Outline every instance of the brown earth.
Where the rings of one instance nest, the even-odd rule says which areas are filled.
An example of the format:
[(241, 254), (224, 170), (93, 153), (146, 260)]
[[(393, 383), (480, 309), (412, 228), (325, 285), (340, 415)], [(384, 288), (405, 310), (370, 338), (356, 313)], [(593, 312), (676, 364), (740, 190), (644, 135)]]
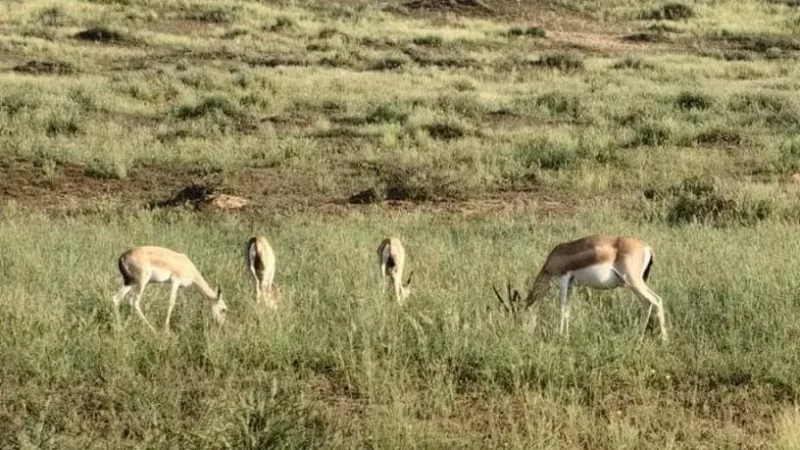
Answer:
[(204, 203), (214, 194), (227, 194), (243, 198), (249, 203), (236, 212), (261, 214), (267, 211), (278, 213), (307, 212), (329, 214), (346, 214), (380, 208), (391, 210), (421, 210), (467, 214), (500, 214), (518, 211), (534, 211), (541, 215), (569, 215), (589, 203), (566, 193), (543, 189), (493, 191), (462, 195), (457, 198), (445, 196), (423, 201), (393, 200), (377, 200), (367, 204), (353, 203), (351, 197), (359, 191), (352, 186), (341, 185), (336, 192), (324, 192), (317, 188), (311, 175), (270, 168), (249, 168), (226, 174), (204, 174), (170, 168), (162, 165), (147, 165), (131, 169), (124, 179), (100, 178), (87, 174), (82, 166), (75, 164), (58, 165), (55, 175), (47, 176), (44, 170), (28, 161), (8, 156), (0, 156), (0, 206), (13, 201), (19, 208), (57, 213), (74, 214), (94, 210), (100, 205), (109, 205), (125, 209), (182, 207), (186, 206), (206, 212), (215, 210)]

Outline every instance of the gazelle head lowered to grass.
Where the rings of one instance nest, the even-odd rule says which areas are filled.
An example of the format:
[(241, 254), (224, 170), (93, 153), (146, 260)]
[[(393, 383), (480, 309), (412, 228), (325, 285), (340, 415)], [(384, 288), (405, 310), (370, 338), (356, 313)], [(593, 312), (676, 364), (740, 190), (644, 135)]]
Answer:
[(400, 240), (394, 237), (389, 237), (381, 241), (377, 251), (380, 268), (381, 278), (381, 292), (385, 293), (386, 282), (390, 280), (393, 285), (397, 302), (401, 305), (404, 305), (411, 292), (410, 287), (413, 275), (413, 271), (409, 273), (408, 279), (403, 283), (402, 279), (406, 255), (405, 250)]
[(133, 288), (137, 288), (137, 293), (131, 304), (139, 316), (152, 331), (156, 331), (146, 318), (141, 310), (140, 304), (144, 290), (148, 283), (171, 283), (171, 293), (164, 327), (165, 331), (169, 332), (169, 324), (179, 288), (197, 285), (206, 297), (212, 300), (212, 317), (218, 325), (223, 325), (226, 321), (228, 307), (223, 299), (221, 287), (215, 292), (208, 284), (195, 266), (186, 255), (166, 248), (153, 246), (142, 246), (133, 248), (123, 253), (118, 260), (118, 268), (123, 279), (123, 285), (113, 298), (116, 321), (120, 325), (119, 304)]
[[(569, 334), (569, 286), (584, 286), (596, 289), (613, 289), (619, 287), (629, 287), (639, 299), (641, 307), (642, 338), (646, 330), (653, 306), (659, 322), (662, 340), (667, 342), (662, 299), (647, 286), (646, 281), (653, 263), (653, 249), (641, 240), (628, 237), (602, 236), (589, 236), (580, 239), (558, 244), (551, 251), (529, 290), (524, 303), (519, 301), (521, 297), (518, 291), (512, 291), (509, 285), (508, 304), (518, 304), (512, 312), (533, 307), (532, 319), (535, 326), (538, 313), (538, 302), (547, 292), (550, 281), (554, 278), (558, 280), (561, 311), (560, 335)], [(506, 303), (494, 286), (492, 287), (501, 303)]]
[(254, 236), (247, 240), (245, 247), (245, 262), (254, 280), (256, 293), (256, 302), (260, 304), (263, 300), (264, 305), (271, 309), (276, 309), (279, 296), (279, 292), (273, 282), (276, 271), (276, 260), (274, 252), (266, 237), (262, 236)]

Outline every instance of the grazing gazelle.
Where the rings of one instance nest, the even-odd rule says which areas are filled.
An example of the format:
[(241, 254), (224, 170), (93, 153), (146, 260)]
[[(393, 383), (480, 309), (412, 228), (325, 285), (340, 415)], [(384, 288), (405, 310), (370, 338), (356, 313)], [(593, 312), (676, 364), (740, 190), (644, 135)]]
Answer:
[[(662, 299), (647, 286), (646, 281), (653, 263), (653, 250), (649, 245), (640, 240), (628, 237), (602, 236), (595, 235), (556, 245), (551, 251), (529, 290), (523, 308), (533, 306), (538, 309), (537, 301), (546, 294), (551, 279), (557, 278), (558, 282), (561, 306), (561, 319), (559, 331), (562, 335), (569, 332), (569, 286), (584, 286), (596, 289), (611, 289), (623, 286), (630, 288), (639, 299), (641, 307), (642, 338), (647, 327), (652, 308), (655, 307), (662, 339), (667, 340)], [(521, 298), (515, 290), (509, 297), (508, 302), (513, 303)], [(494, 291), (501, 303), (505, 302), (493, 286)], [(533, 319), (535, 324), (537, 312), (533, 311)]]
[(206, 297), (213, 301), (212, 314), (215, 321), (220, 325), (224, 324), (226, 317), (227, 307), (222, 297), (222, 290), (218, 288), (216, 292), (211, 288), (192, 262), (186, 255), (166, 248), (153, 246), (142, 246), (133, 248), (123, 253), (118, 260), (118, 267), (123, 279), (123, 285), (113, 298), (116, 319), (119, 325), (119, 304), (128, 293), (135, 287), (139, 290), (131, 304), (136, 312), (152, 331), (156, 331), (144, 315), (140, 306), (142, 295), (146, 286), (149, 282), (158, 283), (171, 283), (171, 292), (164, 328), (168, 333), (171, 314), (175, 305), (177, 293), (180, 287), (188, 287), (194, 284), (198, 286)]
[(384, 239), (380, 244), (377, 251), (381, 274), (381, 293), (385, 292), (387, 277), (388, 276), (393, 285), (397, 302), (402, 306), (410, 294), (410, 286), (413, 272), (410, 273), (407, 281), (403, 284), (402, 279), (406, 256), (404, 248), (400, 240), (394, 237), (390, 237)]
[(263, 300), (265, 305), (272, 309), (277, 308), (276, 298), (278, 294), (277, 289), (273, 284), (276, 268), (276, 260), (274, 252), (265, 236), (253, 236), (246, 242), (245, 253), (245, 258), (247, 266), (255, 282), (256, 296), (256, 302), (259, 303)]

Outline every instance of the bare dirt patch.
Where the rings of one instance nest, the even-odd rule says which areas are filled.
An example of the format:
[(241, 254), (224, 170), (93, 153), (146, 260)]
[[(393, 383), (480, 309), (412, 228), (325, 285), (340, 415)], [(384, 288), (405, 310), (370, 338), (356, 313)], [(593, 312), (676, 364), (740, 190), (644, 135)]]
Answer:
[[(272, 168), (250, 168), (227, 174), (199, 174), (152, 165), (131, 169), (126, 179), (88, 177), (84, 167), (79, 165), (58, 165), (56, 175), (46, 175), (44, 170), (27, 161), (8, 157), (0, 158), (0, 205), (13, 201), (21, 208), (54, 212), (80, 213), (102, 204), (117, 205), (125, 209), (190, 207), (202, 212), (221, 211), (260, 214), (266, 211), (283, 213), (306, 212), (325, 214), (347, 214), (367, 209), (382, 208), (392, 211), (405, 211), (416, 210), (453, 213), (463, 215), (505, 214), (523, 210), (545, 215), (570, 215), (588, 206), (588, 202), (567, 193), (544, 189), (497, 191), (460, 195), (456, 197), (440, 196), (423, 200), (380, 196), (366, 201), (353, 201), (362, 190), (343, 183), (337, 192), (320, 191), (315, 185), (313, 175), (298, 173)], [(232, 208), (213, 207), (219, 195), (239, 197), (245, 204)]]
[(76, 73), (77, 69), (70, 63), (61, 61), (47, 60), (31, 60), (13, 67), (12, 70), (19, 73), (38, 75), (43, 74), (72, 75)]
[(53, 174), (47, 175), (43, 169), (29, 162), (10, 157), (0, 157), (0, 169), (4, 175), (0, 179), (0, 199), (4, 202), (13, 200), (22, 206), (47, 209), (77, 202), (96, 202), (113, 198), (126, 203), (135, 203), (161, 192), (169, 192), (181, 186), (190, 184), (192, 177), (178, 175), (162, 170), (157, 167), (144, 167), (133, 170), (127, 179), (95, 178), (86, 175), (84, 166), (71, 164), (58, 165)]

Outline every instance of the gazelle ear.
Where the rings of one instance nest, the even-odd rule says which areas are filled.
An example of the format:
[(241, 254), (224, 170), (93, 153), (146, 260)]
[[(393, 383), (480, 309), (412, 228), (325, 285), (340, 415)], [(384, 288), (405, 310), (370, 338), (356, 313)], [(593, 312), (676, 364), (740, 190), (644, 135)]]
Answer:
[(218, 287), (217, 292), (217, 300), (221, 300), (223, 295), (221, 288), (222, 287)]

